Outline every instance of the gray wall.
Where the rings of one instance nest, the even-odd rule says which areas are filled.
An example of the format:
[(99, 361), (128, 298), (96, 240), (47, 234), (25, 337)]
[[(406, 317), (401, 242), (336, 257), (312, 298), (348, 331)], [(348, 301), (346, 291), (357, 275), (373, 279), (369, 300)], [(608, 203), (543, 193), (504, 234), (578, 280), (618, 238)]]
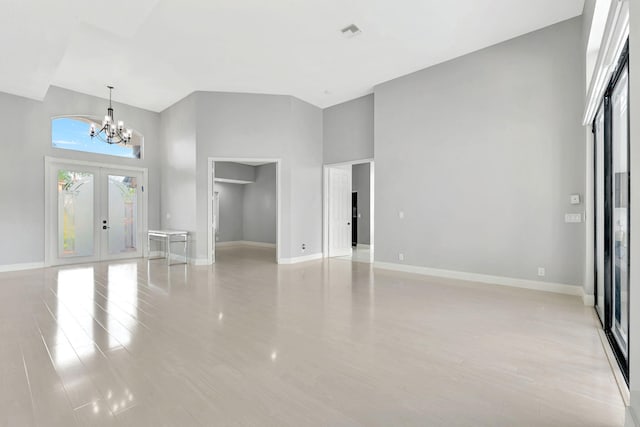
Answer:
[[(162, 146), (161, 155), (162, 174), (161, 225), (163, 229), (174, 229), (190, 231), (192, 240), (197, 229), (195, 175), (196, 169), (195, 97), (191, 95), (161, 113), (162, 133)], [(195, 252), (193, 241), (189, 248), (192, 257)]]
[(66, 115), (87, 115), (104, 116), (107, 105), (106, 100), (51, 86), (43, 102), (36, 101), (11, 95), (0, 93), (0, 126), (5, 134), (3, 139), (4, 153), (0, 158), (0, 233), (5, 243), (0, 246), (0, 266), (44, 261), (44, 156), (149, 168), (148, 196), (149, 200), (149, 227), (156, 228), (160, 225), (159, 212), (160, 201), (159, 140), (159, 114), (117, 103), (114, 106), (116, 116), (145, 136), (144, 159), (138, 160), (58, 149), (51, 146), (51, 117)]
[(240, 184), (224, 183), (216, 182), (215, 190), (219, 195), (219, 213), (220, 217), (219, 222), (220, 227), (216, 238), (218, 242), (228, 242), (245, 240), (244, 237), (243, 217), (244, 207), (245, 185)]
[(246, 181), (255, 181), (256, 177), (256, 172), (255, 167), (247, 165), (231, 162), (215, 162), (215, 166), (214, 173), (216, 178), (232, 179)]
[[(451, 270), (580, 285), (583, 277), (585, 236), (583, 224), (564, 224), (564, 212), (581, 212), (568, 204), (568, 195), (585, 191), (585, 158), (584, 133), (581, 123), (583, 91), (583, 62), (581, 17), (579, 17), (380, 85), (375, 88), (376, 234), (376, 261), (398, 263), (398, 252), (404, 253), (406, 264)], [(538, 266), (546, 267), (546, 278), (537, 277)], [(399, 211), (405, 211), (405, 220), (399, 219)]]
[(258, 242), (276, 244), (277, 240), (276, 235), (277, 222), (276, 187), (276, 164), (268, 164), (259, 166), (255, 168), (255, 183), (244, 185), (243, 216), (243, 236), (242, 240), (254, 242)]
[(324, 149), (323, 158), (324, 164), (328, 164), (359, 160), (370, 159), (374, 157), (374, 95), (370, 94), (323, 110), (323, 139)]
[[(583, 197), (585, 210), (585, 221), (584, 225), (585, 231), (585, 255), (583, 281), (584, 291), (586, 295), (594, 295), (594, 286), (595, 282), (594, 271), (594, 261), (595, 257), (594, 248), (595, 234), (594, 230), (595, 224), (595, 219), (593, 193), (588, 191)], [(594, 16), (596, 4), (596, 0), (585, 0), (582, 18), (582, 43), (581, 47), (583, 71), (582, 76), (584, 77), (583, 86), (583, 106), (586, 105), (587, 93), (593, 72), (597, 56), (597, 52), (588, 52), (588, 44)], [(594, 176), (593, 166), (594, 158), (594, 140), (590, 125), (583, 128), (585, 151), (585, 187), (592, 188)]]
[(581, 51), (585, 57), (587, 51), (589, 38), (596, 5), (596, 0), (585, 0), (583, 9), (582, 20), (583, 25), (582, 34), (582, 49)]
[[(207, 209), (208, 157), (281, 159), (281, 193), (282, 223), (280, 255), (283, 259), (322, 253), (322, 110), (297, 99), (287, 96), (207, 92), (196, 92), (197, 160), (196, 175), (197, 201), (197, 231), (194, 237), (197, 258), (204, 259), (207, 253)], [(305, 252), (301, 248), (303, 242), (307, 248)]]
[(357, 224), (357, 235), (358, 243), (369, 245), (370, 243), (370, 163), (365, 163), (363, 164), (357, 164), (352, 166), (352, 190), (358, 192), (358, 208), (359, 216)]

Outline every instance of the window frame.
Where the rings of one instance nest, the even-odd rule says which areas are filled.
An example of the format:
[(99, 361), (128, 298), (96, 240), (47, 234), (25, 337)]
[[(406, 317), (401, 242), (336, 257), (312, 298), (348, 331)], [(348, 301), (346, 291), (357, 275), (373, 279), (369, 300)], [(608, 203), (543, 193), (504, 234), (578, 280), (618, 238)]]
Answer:
[[(50, 138), (51, 148), (57, 150), (68, 151), (80, 153), (86, 153), (91, 155), (106, 156), (123, 159), (138, 160), (144, 160), (144, 150), (145, 138), (143, 134), (132, 127), (134, 138), (139, 139), (139, 156), (126, 156), (117, 154), (88, 151), (62, 147), (54, 145), (54, 134), (53, 136), (54, 121), (61, 119), (67, 119), (79, 121), (89, 124), (92, 123), (96, 123), (99, 127), (102, 123), (102, 119), (97, 116), (82, 114), (67, 114), (63, 115), (58, 115), (50, 117)], [(135, 145), (127, 146), (131, 148), (133, 153), (135, 154)], [(109, 145), (109, 144), (98, 139), (97, 143)], [(118, 144), (112, 144), (114, 145), (123, 146)]]

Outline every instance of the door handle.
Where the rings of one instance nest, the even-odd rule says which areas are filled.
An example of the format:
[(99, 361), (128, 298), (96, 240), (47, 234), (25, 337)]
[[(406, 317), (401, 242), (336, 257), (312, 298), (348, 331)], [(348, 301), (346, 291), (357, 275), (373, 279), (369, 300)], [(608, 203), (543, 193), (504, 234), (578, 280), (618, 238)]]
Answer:
[(105, 225), (103, 225), (102, 229), (105, 230), (111, 227), (108, 227), (110, 226)]
[(349, 223), (348, 221), (347, 225), (351, 225), (350, 221)]

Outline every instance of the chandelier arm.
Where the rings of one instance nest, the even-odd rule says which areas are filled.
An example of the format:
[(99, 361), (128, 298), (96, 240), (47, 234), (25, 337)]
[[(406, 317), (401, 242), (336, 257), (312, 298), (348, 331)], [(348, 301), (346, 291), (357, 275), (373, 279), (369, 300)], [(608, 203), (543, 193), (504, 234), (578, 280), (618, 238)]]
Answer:
[(122, 144), (126, 146), (128, 142), (131, 142), (132, 134), (129, 130), (124, 128), (124, 122), (117, 122), (114, 117), (112, 103), (112, 94), (113, 86), (108, 85), (109, 93), (109, 106), (107, 110), (107, 115), (101, 129), (97, 133), (93, 124), (90, 126), (90, 136), (92, 139), (96, 137), (101, 141), (110, 144)]
[(101, 141), (105, 143), (112, 144), (122, 144), (126, 145), (126, 138), (125, 138), (119, 133), (116, 134), (115, 137), (106, 139), (101, 135), (109, 135), (105, 132), (102, 132), (102, 129), (101, 131), (96, 133), (92, 138), (97, 138)]
[(101, 135), (101, 132), (99, 132), (95, 134), (96, 135), (92, 137), (92, 139), (95, 138), (99, 138), (97, 139), (105, 143), (109, 143), (108, 141), (104, 139)]

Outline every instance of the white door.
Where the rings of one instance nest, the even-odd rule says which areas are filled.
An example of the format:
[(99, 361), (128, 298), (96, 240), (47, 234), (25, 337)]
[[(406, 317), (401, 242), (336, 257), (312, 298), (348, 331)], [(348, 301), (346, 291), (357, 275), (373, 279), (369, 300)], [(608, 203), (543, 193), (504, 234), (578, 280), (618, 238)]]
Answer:
[(351, 228), (352, 204), (352, 165), (332, 167), (328, 168), (329, 220), (329, 257), (342, 256), (348, 256), (352, 254), (352, 232)]
[(142, 257), (144, 240), (143, 219), (143, 171), (124, 170), (71, 163), (53, 162), (49, 166), (49, 216), (49, 259), (51, 264), (66, 264), (116, 259)]

